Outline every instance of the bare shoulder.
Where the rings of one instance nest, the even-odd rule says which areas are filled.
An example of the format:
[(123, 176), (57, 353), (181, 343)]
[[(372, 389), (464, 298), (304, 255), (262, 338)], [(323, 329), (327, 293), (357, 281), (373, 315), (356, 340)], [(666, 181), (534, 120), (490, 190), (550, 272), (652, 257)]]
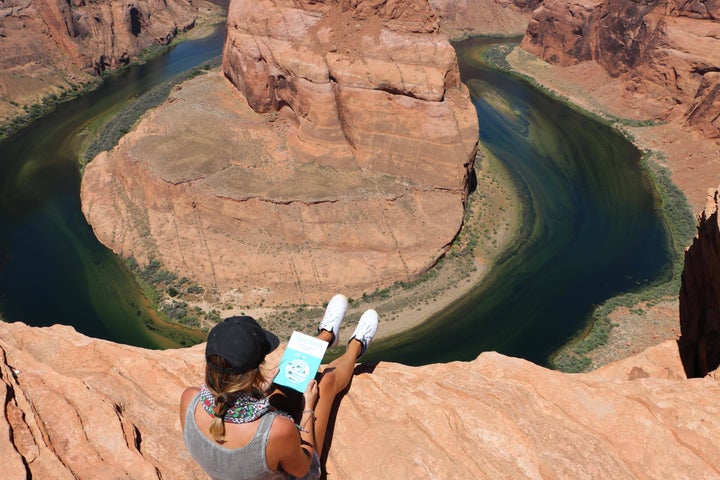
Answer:
[(296, 426), (293, 420), (287, 417), (280, 415), (276, 415), (271, 426), (270, 433), (266, 450), (266, 460), (268, 465), (272, 470), (276, 470), (281, 463), (285, 466), (287, 466), (286, 462), (291, 461), (296, 454), (301, 451), (300, 446), (300, 437)]
[(193, 398), (200, 392), (200, 389), (196, 387), (187, 387), (183, 392), (181, 396), (179, 410), (181, 426), (184, 430), (185, 414), (188, 407)]
[(192, 399), (200, 392), (200, 389), (196, 387), (187, 387), (183, 392), (181, 396), (181, 406), (187, 407)]
[(284, 437), (291, 436), (297, 437), (298, 435), (296, 426), (293, 420), (285, 416), (281, 415), (276, 415), (273, 421), (271, 428), (271, 435), (280, 438)]

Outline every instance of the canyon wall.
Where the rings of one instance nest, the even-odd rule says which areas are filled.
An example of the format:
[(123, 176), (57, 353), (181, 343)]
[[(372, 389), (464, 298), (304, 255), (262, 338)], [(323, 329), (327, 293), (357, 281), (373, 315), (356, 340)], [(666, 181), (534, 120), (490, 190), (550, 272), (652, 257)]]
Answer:
[[(413, 367), (390, 363), (358, 366), (351, 387), (338, 404), (326, 467), (328, 478), (343, 479), (431, 478), (456, 479), (658, 479), (716, 478), (720, 469), (720, 414), (720, 387), (717, 376), (686, 380), (675, 342), (668, 342), (589, 374), (564, 374), (487, 351), (473, 361)], [(0, 323), (0, 396), (3, 400), (0, 418), (0, 477), (6, 480), (127, 478), (184, 480), (207, 478), (185, 451), (179, 424), (178, 403), (184, 386), (201, 383), (204, 345), (179, 350), (151, 351), (84, 337), (65, 325), (34, 329), (25, 325)], [(269, 361), (277, 361), (280, 350)]]
[(720, 366), (720, 225), (718, 221), (718, 205), (720, 201), (720, 190), (713, 189), (709, 191), (707, 204), (698, 221), (698, 232), (691, 245), (686, 252), (679, 302), (681, 337), (679, 341), (681, 352), (687, 375), (691, 377), (703, 377)]
[(659, 120), (671, 120), (677, 117), (683, 117), (686, 125), (707, 138), (720, 139), (720, 29), (720, 3), (715, 1), (655, 0), (645, 1), (601, 0), (547, 0), (535, 10), (522, 43), (522, 48), (554, 64), (567, 66), (589, 61), (597, 62), (612, 76), (623, 80), (626, 96), (643, 97), (645, 104), (643, 116)]
[(124, 65), (145, 48), (154, 44), (167, 44), (177, 33), (191, 28), (200, 14), (221, 9), (206, 1), (172, 0), (161, 2), (149, 0), (136, 0), (129, 2), (106, 0), (87, 2), (83, 0), (66, 1), (58, 0), (6, 0), (0, 6), (0, 110), (0, 123), (24, 112), (22, 106), (40, 102), (45, 96), (59, 93), (91, 80), (102, 71)]
[(524, 35), (531, 13), (543, 0), (430, 0), (431, 5), (437, 10), (441, 21), (441, 30), (452, 38), (460, 38), (472, 35)]
[(251, 1), (238, 0), (231, 3), (228, 14), (228, 28), (223, 57), (223, 71), (256, 112), (282, 111), (298, 130), (287, 137), (288, 152), (295, 160), (345, 168), (358, 168), (405, 178), (410, 182), (437, 188), (466, 192), (477, 140), (477, 121), (470, 118), (474, 113), (466, 88), (461, 82), (454, 50), (445, 37), (439, 34), (439, 19), (428, 2), (388, 2), (366, 1), (342, 2), (338, 5), (309, 1), (301, 2), (277, 0)]
[(342, 291), (354, 298), (400, 281), (412, 281), (435, 264), (448, 248), (462, 226), (465, 204), (471, 185), (478, 137), (477, 115), (465, 86), (461, 83), (454, 49), (439, 31), (439, 19), (427, 2), (318, 2), (234, 0), (230, 5), (222, 71), (227, 80), (214, 72), (191, 81), (175, 90), (165, 104), (149, 113), (111, 152), (101, 154), (85, 168), (81, 193), (84, 212), (99, 240), (121, 255), (135, 258), (142, 264), (154, 258), (172, 272), (192, 278), (207, 289), (206, 301), (219, 305), (248, 307), (323, 303), (328, 292)]

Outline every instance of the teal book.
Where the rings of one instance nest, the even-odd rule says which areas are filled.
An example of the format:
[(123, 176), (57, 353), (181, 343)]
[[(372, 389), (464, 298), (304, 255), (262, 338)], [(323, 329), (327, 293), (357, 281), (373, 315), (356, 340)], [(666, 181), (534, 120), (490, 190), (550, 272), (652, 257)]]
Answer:
[(291, 336), (281, 360), (279, 366), (277, 375), (274, 380), (274, 383), (287, 387), (302, 393), (304, 392), (308, 384), (315, 376), (318, 370), (325, 352), (328, 346), (328, 343), (315, 337), (294, 330)]

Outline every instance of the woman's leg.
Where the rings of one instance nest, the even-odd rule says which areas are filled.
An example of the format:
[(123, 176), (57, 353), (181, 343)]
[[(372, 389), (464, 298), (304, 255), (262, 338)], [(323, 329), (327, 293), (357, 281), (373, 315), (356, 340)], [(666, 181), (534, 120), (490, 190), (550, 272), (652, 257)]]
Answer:
[[(378, 322), (377, 313), (371, 309), (363, 313), (343, 355), (330, 362), (323, 371), (318, 385), (319, 393), (315, 409), (315, 449), (319, 456), (322, 456), (326, 434), (333, 405), (338, 394), (347, 388), (352, 377), (357, 360), (365, 351), (376, 333)], [(323, 329), (317, 337), (327, 341), (334, 335)]]
[(362, 349), (360, 341), (353, 339), (348, 345), (347, 349), (343, 355), (333, 360), (323, 371), (318, 386), (319, 391), (318, 398), (315, 408), (315, 449), (319, 456), (322, 456), (325, 438), (334, 401), (338, 394), (347, 388), (352, 377), (357, 359)]

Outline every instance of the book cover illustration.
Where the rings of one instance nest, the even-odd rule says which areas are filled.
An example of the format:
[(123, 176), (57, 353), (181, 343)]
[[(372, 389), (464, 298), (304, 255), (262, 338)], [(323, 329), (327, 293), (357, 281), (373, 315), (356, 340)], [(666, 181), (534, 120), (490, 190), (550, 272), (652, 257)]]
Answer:
[(274, 383), (288, 387), (299, 392), (304, 392), (308, 384), (315, 376), (318, 370), (327, 347), (328, 343), (315, 337), (294, 331), (291, 336), (284, 353), (280, 362), (278, 373), (274, 380)]

